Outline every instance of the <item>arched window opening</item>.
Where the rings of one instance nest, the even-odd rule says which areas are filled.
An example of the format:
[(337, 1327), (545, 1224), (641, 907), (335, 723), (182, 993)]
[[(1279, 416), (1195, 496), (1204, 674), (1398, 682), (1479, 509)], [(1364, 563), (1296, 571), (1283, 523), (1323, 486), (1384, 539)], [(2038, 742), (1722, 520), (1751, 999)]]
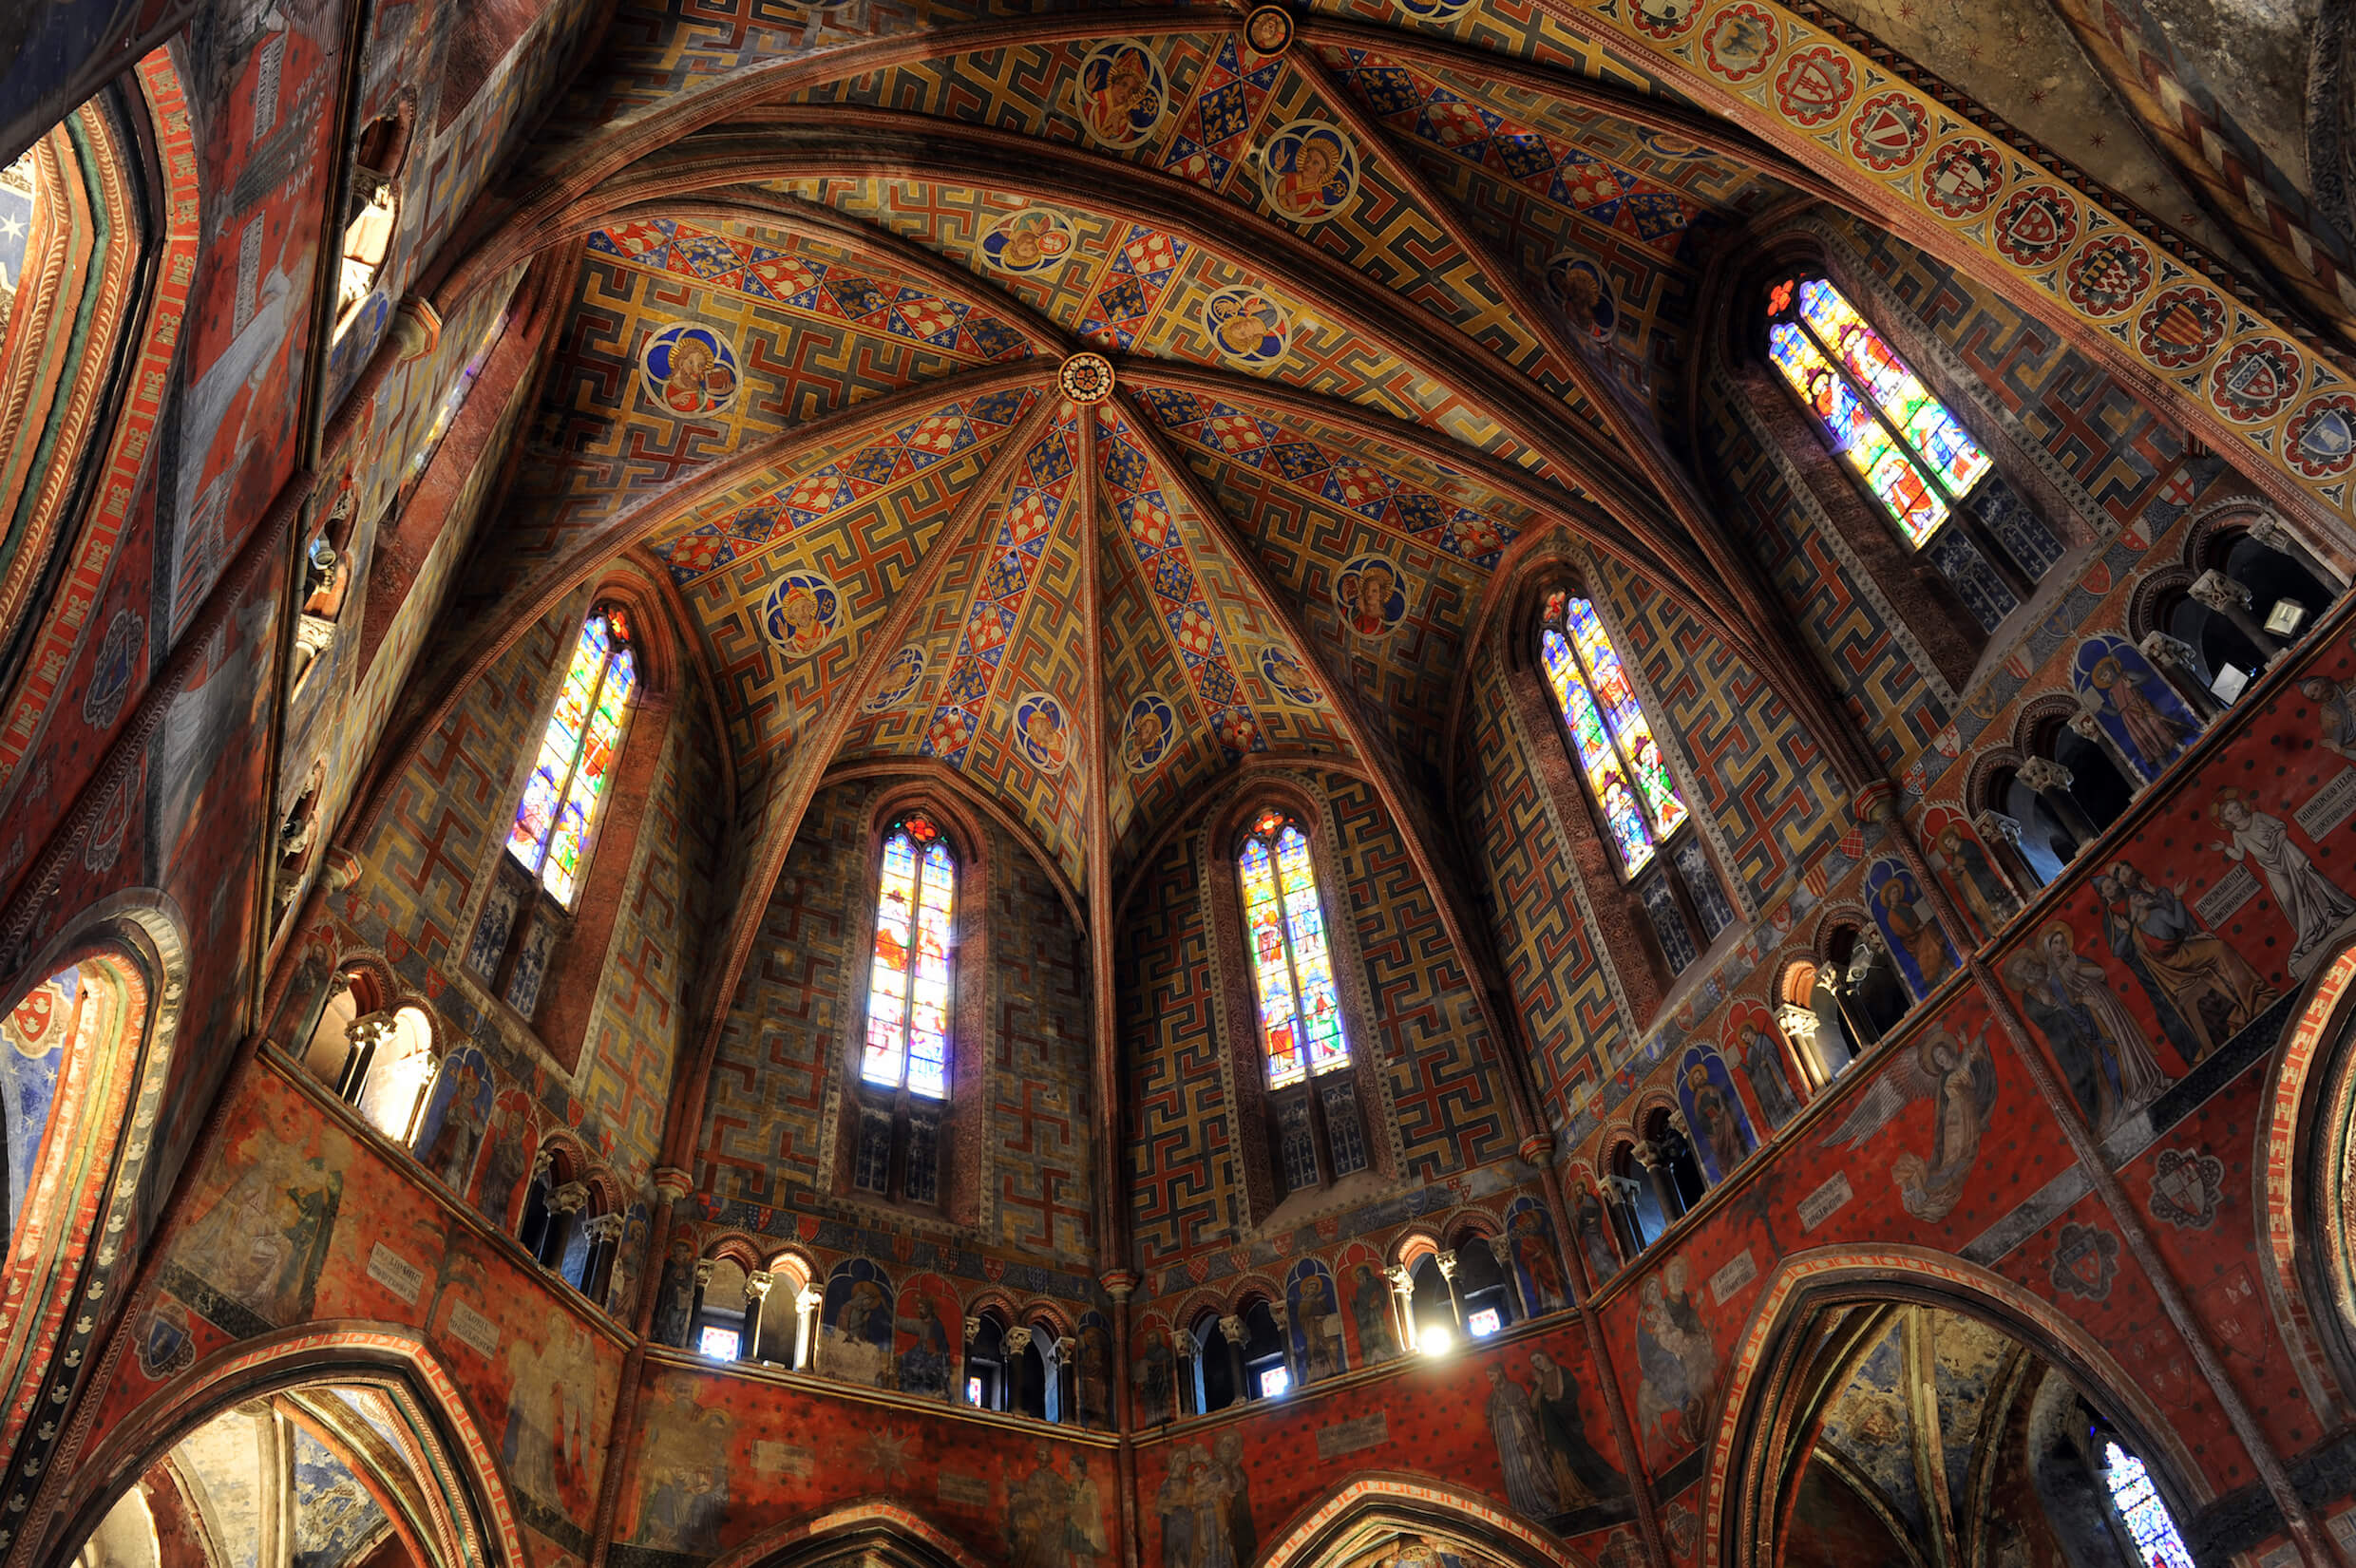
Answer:
[(2296, 643), (2339, 596), (2328, 572), (2286, 527), (2270, 518), (2260, 518), (2247, 527), (2219, 532), (2201, 548), (2198, 563), (2207, 567), (2185, 592), (2169, 595), (2155, 618), (2156, 626), (2198, 659), (2198, 676), (2209, 695), (2229, 705), (2289, 647)]
[(589, 1200), (587, 1184), (580, 1180), (567, 1152), (544, 1143), (537, 1151), (516, 1233), (518, 1240), (542, 1267), (561, 1273), (564, 1260), (579, 1233)]
[[(1646, 1122), (1647, 1141), (1655, 1152), (1652, 1168), (1667, 1183), (1661, 1195), (1664, 1207), (1672, 1219), (1680, 1218), (1704, 1196), (1708, 1184), (1680, 1113), (1665, 1108), (1655, 1111)], [(1643, 1160), (1643, 1145), (1639, 1146), (1639, 1158)]]
[(932, 819), (913, 812), (897, 820), (884, 840), (858, 1105), (859, 1127), (853, 1180), (859, 1190), (927, 1206), (939, 1201), (941, 1111), (949, 1090), (951, 966), (955, 911), (956, 860)]
[(1818, 971), (1820, 979), (1829, 971), (1834, 979), (1827, 989), (1843, 1029), (1844, 1044), (1853, 1044), (1859, 1050), (1879, 1041), (1885, 1032), (1902, 1020), (1911, 1004), (1909, 992), (1877, 931), (1845, 924), (1832, 931), (1824, 951), (1829, 963)]
[(336, 1086), (338, 1095), (356, 1108), (362, 1119), (385, 1136), (407, 1147), (415, 1134), (418, 1117), (436, 1068), (431, 1021), (424, 1010), (411, 1004), (390, 1011), (381, 1011), (355, 1018), (344, 1030), (350, 1047)]
[(1985, 631), (1994, 631), (2062, 554), (2052, 533), (1995, 477), (1993, 460), (1837, 288), (1823, 276), (1790, 275), (1771, 286), (1766, 298), (1768, 354), (1785, 382), (1814, 414), (1831, 448), (1846, 462), (1909, 548), (1926, 554)]
[(2033, 755), (2005, 779), (2004, 814), (2023, 825), (2021, 854), (2041, 884), (2052, 881), (2066, 862), (2118, 821), (2134, 800), (2136, 787), (2099, 738), (2089, 738), (2054, 717), (2038, 726), (2029, 746)]
[(1844, 1026), (1837, 996), (1837, 971), (1831, 965), (1803, 960), (1788, 966), (1778, 986), (1777, 1024), (1790, 1045), (1811, 1098), (1857, 1057)]
[(1454, 1255), (1432, 1250), (1414, 1257), (1408, 1266), (1412, 1289), (1408, 1303), (1413, 1348), (1426, 1354), (1440, 1354), (1453, 1346), (1463, 1330), (1452, 1276), (1457, 1263)]
[(1226, 1407), (1238, 1400), (1241, 1379), (1237, 1376), (1222, 1317), (1214, 1313), (1206, 1313), (1196, 1321), (1189, 1332), (1195, 1350), (1192, 1357), (1194, 1413), (1209, 1413)]
[(1690, 819), (1654, 731), (1592, 600), (1559, 590), (1546, 596), (1539, 625), (1539, 656), (1580, 773), (1623, 872), (1645, 911), (1671, 975), (1682, 972), (1735, 920), (1734, 913), (1696, 833), (1682, 831)]
[(403, 117), (384, 116), (365, 127), (355, 143), (347, 201), (338, 286), (334, 338), (341, 340), (361, 317), (360, 308), (375, 289), (398, 229), (400, 195), (396, 177), (407, 151), (406, 121)]
[(1672, 1216), (1662, 1200), (1662, 1189), (1647, 1160), (1640, 1158), (1637, 1144), (1622, 1143), (1609, 1160), (1611, 1198), (1615, 1219), (1623, 1232), (1624, 1251), (1629, 1257), (1657, 1241), (1667, 1229)]
[(697, 1271), (704, 1275), (694, 1323), (694, 1347), (699, 1354), (724, 1362), (750, 1358), (748, 1274), (742, 1264), (732, 1258), (707, 1259)]
[(1242, 1315), (1246, 1335), (1239, 1352), (1243, 1363), (1244, 1397), (1249, 1400), (1282, 1397), (1291, 1389), (1291, 1375), (1282, 1336), (1278, 1329), (1270, 1303), (1258, 1299), (1246, 1306)]
[(2061, 786), (2047, 768), (2030, 766), (2002, 769), (1991, 775), (1988, 793), (1992, 810), (2002, 819), (1996, 840), (2015, 852), (2030, 878), (2041, 888), (2058, 878), (2081, 844), (2052, 800), (2031, 784), (2043, 783), (2048, 790)]
[(967, 1343), (962, 1397), (966, 1404), (982, 1410), (1005, 1410), (1008, 1380), (1004, 1341), (1006, 1328), (1002, 1318), (995, 1309), (985, 1309), (974, 1321), (976, 1326)]
[(381, 1011), (387, 1001), (373, 975), (365, 970), (353, 969), (338, 973), (332, 981), (329, 995), (302, 1053), (303, 1067), (318, 1082), (339, 1090), (345, 1080), (347, 1067), (357, 1047), (350, 1031), (358, 1019)]
[(1310, 841), (1299, 823), (1280, 809), (1269, 808), (1253, 820), (1237, 858), (1278, 1165), (1286, 1193), (1309, 1190), (1368, 1168), (1369, 1155), (1345, 1030)]
[(576, 897), (587, 876), (600, 819), (609, 801), (641, 673), (628, 611), (602, 603), (584, 617), (501, 859), (467, 951), (466, 966), (517, 1014), (533, 1019), (559, 940), (568, 932)]
[(1467, 1334), (1477, 1340), (1498, 1332), (1521, 1316), (1496, 1247), (1506, 1245), (1506, 1239), (1469, 1232), (1459, 1237), (1454, 1248), (1456, 1270), (1454, 1281)]

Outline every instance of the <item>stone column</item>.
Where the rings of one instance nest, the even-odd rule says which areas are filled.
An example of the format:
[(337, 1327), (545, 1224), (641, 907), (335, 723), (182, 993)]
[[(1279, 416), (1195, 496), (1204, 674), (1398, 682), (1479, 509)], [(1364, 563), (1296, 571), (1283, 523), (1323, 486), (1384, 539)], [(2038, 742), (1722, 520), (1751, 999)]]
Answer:
[(1683, 1207), (1673, 1177), (1658, 1145), (1647, 1139), (1633, 1145), (1633, 1155), (1645, 1173), (1666, 1224), (1682, 1216)]
[(2090, 691), (2079, 694), (2080, 711), (2068, 718), (2067, 727), (2073, 734), (2095, 745), (2108, 757), (2131, 788), (2131, 798), (2139, 798), (2153, 779), (2142, 762), (2118, 743), (2099, 718), (2103, 699)]
[(2200, 678), (2200, 655), (2191, 645), (2156, 629), (2143, 638), (2138, 649), (2195, 713), (2205, 726), (2224, 710), (2225, 705)]
[(2281, 652), (2283, 644), (2266, 630), (2252, 610), (2252, 595), (2245, 585), (2214, 569), (2203, 574), (2189, 589), (2190, 597), (2227, 618), (2246, 635), (2270, 663)]
[(607, 1305), (602, 1298), (608, 1292), (613, 1265), (624, 1225), (624, 1218), (618, 1211), (595, 1216), (586, 1220), (583, 1227), (590, 1248), (581, 1289), (601, 1308)]
[(1241, 1315), (1225, 1315), (1218, 1320), (1221, 1332), (1226, 1339), (1230, 1365), (1232, 1384), (1238, 1403), (1246, 1399), (1246, 1373), (1244, 1362), (1244, 1347), (1249, 1335)]
[(2304, 538), (2282, 520), (2270, 514), (2259, 517), (2249, 528), (2250, 537), (2263, 546), (2289, 557), (2303, 567), (2319, 584), (2328, 588), (2335, 584), (2346, 586), (2342, 575), (2332, 569), (2310, 549)]
[(982, 1320), (977, 1315), (966, 1315), (963, 1319), (963, 1339), (964, 1359), (960, 1364), (960, 1374), (955, 1392), (957, 1403), (968, 1403), (967, 1390), (972, 1375), (970, 1365), (974, 1348)]
[(1064, 1335), (1052, 1340), (1053, 1364), (1052, 1375), (1058, 1392), (1055, 1419), (1064, 1424), (1078, 1424), (1075, 1351), (1077, 1343), (1072, 1336)]
[(1399, 1340), (1403, 1352), (1412, 1352), (1417, 1349), (1416, 1325), (1413, 1310), (1414, 1284), (1412, 1271), (1403, 1263), (1385, 1266), (1384, 1273), (1390, 1284)]
[(1307, 1381), (1305, 1361), (1297, 1360), (1293, 1336), (1290, 1331), (1289, 1310), (1284, 1302), (1270, 1302), (1268, 1309), (1276, 1330), (1281, 1356), (1287, 1370), (1291, 1387), (1298, 1388)]
[(1538, 1310), (1524, 1294), (1512, 1254), (1512, 1241), (1510, 1237), (1501, 1233), (1487, 1238), (1487, 1244), (1507, 1285), (1509, 1298), (1514, 1305), (1519, 1319), (1526, 1321), (1538, 1315)]
[(1459, 1331), (1463, 1330), (1464, 1316), (1454, 1282), (1458, 1262), (1457, 1255), (1453, 1251), (1441, 1251), (1434, 1256), (1448, 1292), (1452, 1312)]
[(687, 1320), (685, 1349), (695, 1351), (699, 1350), (700, 1331), (699, 1320), (709, 1281), (715, 1267), (715, 1259), (702, 1257), (694, 1264), (694, 1290)]
[(2042, 885), (2029, 866), (2022, 848), (2023, 825), (2018, 820), (1987, 807), (1974, 818), (1973, 822), (1989, 853), (1992, 863), (2005, 878), (2017, 900), (2024, 905)]
[[(1022, 1389), (1019, 1380), (1024, 1373), (1023, 1352), (1033, 1344), (1033, 1331), (1026, 1327), (1017, 1326), (1007, 1329), (1001, 1338), (1007, 1394), (1004, 1407), (1011, 1412), (1020, 1412)], [(1045, 1402), (1042, 1389), (1042, 1409)]]
[(773, 1275), (766, 1270), (748, 1273), (745, 1289), (748, 1302), (743, 1333), (740, 1338), (739, 1360), (763, 1361), (769, 1359), (760, 1353), (760, 1344), (766, 1309), (766, 1299), (774, 1282)]
[(1821, 1022), (1812, 1008), (1786, 1002), (1778, 1006), (1776, 1016), (1776, 1025), (1788, 1047), (1790, 1057), (1798, 1064), (1800, 1081), (1805, 1086), (1810, 1097), (1820, 1091), (1833, 1075), (1815, 1037)]
[(2018, 779), (2054, 809), (2064, 826), (2082, 847), (2100, 836), (2100, 830), (2071, 793), (2074, 776), (2069, 769), (2048, 758), (2030, 758), (2018, 768)]
[(1202, 1413), (1197, 1385), (1197, 1344), (1191, 1332), (1180, 1331), (1173, 1334), (1173, 1349), (1176, 1382), (1176, 1414), (1180, 1417)]
[(805, 1370), (813, 1364), (816, 1340), (816, 1315), (824, 1300), (824, 1290), (813, 1283), (803, 1287), (795, 1295), (796, 1330), (794, 1366)]

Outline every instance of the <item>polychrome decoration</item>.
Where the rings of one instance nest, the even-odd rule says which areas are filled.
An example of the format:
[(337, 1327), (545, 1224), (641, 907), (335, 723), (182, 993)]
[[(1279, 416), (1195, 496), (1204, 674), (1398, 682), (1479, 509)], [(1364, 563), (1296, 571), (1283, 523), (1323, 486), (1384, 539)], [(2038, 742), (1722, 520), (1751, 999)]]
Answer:
[(1340, 129), (1323, 122), (1304, 119), (1283, 125), (1262, 145), (1261, 156), (1268, 199), (1280, 215), (1296, 223), (1313, 223), (1330, 217), (1346, 206), (1358, 187), (1358, 163), (1353, 144)]
[(1217, 290), (1204, 301), (1200, 322), (1217, 349), (1231, 363), (1250, 369), (1282, 361), (1287, 350), (1291, 331), (1288, 314), (1274, 298), (1255, 289), (1240, 285)]
[(1814, 278), (1781, 283), (1770, 292), (1770, 353), (1786, 380), (1824, 423), (1835, 448), (1847, 459), (1914, 547), (1923, 545), (1992, 466), (1991, 461), (1887, 343), (1827, 280)]
[(506, 847), (562, 903), (569, 906), (599, 808), (608, 793), (636, 675), (625, 611), (607, 605), (594, 610), (585, 620), (530, 779), (526, 784)]
[(725, 408), (733, 399), (741, 384), (736, 350), (727, 338), (706, 327), (683, 324), (663, 328), (652, 337), (640, 362), (647, 394), (668, 412), (684, 415), (709, 414)]
[(867, 1084), (940, 1101), (946, 1097), (948, 1064), (948, 960), (956, 864), (937, 827), (922, 815), (910, 815), (899, 821), (884, 841), (862, 1076)]
[(1170, 94), (1162, 64), (1146, 45), (1133, 39), (1102, 44), (1081, 62), (1075, 85), (1076, 110), (1092, 140), (1110, 148), (1123, 149), (1139, 145), (1150, 139), (1170, 108)]
[(1062, 213), (1044, 207), (1029, 207), (1003, 217), (996, 223), (981, 244), (985, 259), (998, 270), (1018, 275), (1043, 272), (1058, 266), (1073, 253), (1077, 241), (1071, 222)]
[(1269, 1086), (1278, 1088), (1347, 1065), (1349, 1058), (1308, 841), (1299, 826), (1275, 809), (1259, 816), (1238, 858)]
[(788, 655), (798, 657), (811, 652), (840, 627), (842, 604), (841, 593), (828, 578), (815, 572), (793, 572), (781, 576), (766, 597), (762, 625), (770, 641)]
[(1611, 646), (1591, 601), (1558, 592), (1548, 598), (1541, 635), (1542, 660), (1588, 783), (1630, 876), (1650, 861), (1659, 843), (1676, 830), (1688, 815), (1624, 668)]

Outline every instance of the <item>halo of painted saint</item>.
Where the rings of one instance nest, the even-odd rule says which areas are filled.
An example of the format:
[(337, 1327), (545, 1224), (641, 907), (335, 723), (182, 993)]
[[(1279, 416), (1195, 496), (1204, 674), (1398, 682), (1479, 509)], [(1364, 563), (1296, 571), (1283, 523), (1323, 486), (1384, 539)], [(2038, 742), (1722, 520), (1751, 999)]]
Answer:
[(1617, 310), (1611, 288), (1592, 260), (1563, 254), (1548, 262), (1546, 272), (1548, 283), (1570, 323), (1601, 343), (1610, 343), (1616, 327)]
[(1146, 45), (1134, 40), (1118, 40), (1098, 46), (1081, 61), (1075, 87), (1076, 113), (1092, 140), (1112, 148), (1130, 148), (1145, 142), (1159, 128), (1171, 102), (1167, 76), (1159, 60)]
[(922, 678), (926, 666), (924, 651), (916, 644), (903, 645), (895, 652), (879, 673), (877, 688), (864, 705), (867, 712), (883, 711), (897, 706), (908, 697)]
[(1383, 556), (1367, 554), (1350, 559), (1336, 579), (1335, 601), (1350, 630), (1360, 636), (1374, 637), (1388, 634), (1403, 617), (1407, 605), (1404, 581), (1396, 564)]
[(982, 240), (983, 257), (997, 270), (1019, 275), (1047, 271), (1058, 265), (1072, 254), (1077, 242), (1071, 221), (1061, 213), (1046, 207), (1029, 207), (1000, 217)]
[(648, 395), (668, 412), (680, 415), (711, 414), (728, 406), (742, 386), (737, 352), (726, 337), (705, 326), (677, 323), (654, 333), (641, 359), (642, 379)]
[(1320, 701), (1320, 693), (1306, 671), (1292, 653), (1279, 647), (1270, 646), (1263, 649), (1259, 656), (1259, 664), (1263, 675), (1279, 693), (1290, 701), (1303, 705), (1314, 705)]
[(1147, 773), (1166, 756), (1177, 725), (1172, 706), (1159, 694), (1149, 692), (1135, 699), (1129, 707), (1121, 753), (1124, 764), (1132, 773)]
[(834, 584), (821, 574), (795, 571), (781, 577), (771, 589), (764, 605), (763, 627), (770, 640), (788, 655), (799, 657), (811, 652), (840, 627), (841, 596)]
[(1060, 771), (1069, 760), (1069, 725), (1060, 702), (1051, 694), (1034, 691), (1017, 698), (1015, 714), (1016, 738), (1020, 748), (1035, 765), (1046, 771)]
[(1288, 314), (1277, 301), (1258, 289), (1240, 285), (1220, 289), (1209, 295), (1201, 309), (1202, 327), (1225, 359), (1241, 367), (1255, 368), (1282, 361), (1287, 349), (1291, 330)]
[(1328, 218), (1346, 206), (1357, 190), (1360, 174), (1356, 151), (1342, 130), (1322, 121), (1302, 119), (1284, 125), (1270, 136), (1260, 151), (1268, 200), (1280, 215), (1297, 223), (1313, 223)]

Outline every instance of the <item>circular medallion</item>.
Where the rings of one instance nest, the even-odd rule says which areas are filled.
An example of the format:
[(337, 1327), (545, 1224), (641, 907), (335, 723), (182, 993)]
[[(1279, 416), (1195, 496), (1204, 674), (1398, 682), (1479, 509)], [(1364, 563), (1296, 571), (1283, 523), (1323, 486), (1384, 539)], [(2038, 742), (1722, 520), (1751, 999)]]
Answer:
[(1060, 771), (1066, 765), (1069, 753), (1068, 726), (1064, 710), (1055, 696), (1034, 690), (1017, 698), (1014, 714), (1016, 743), (1032, 763), (1044, 771)]
[(1149, 693), (1134, 700), (1129, 707), (1121, 753), (1124, 764), (1132, 773), (1147, 773), (1165, 757), (1174, 735), (1176, 720), (1172, 708), (1160, 694)]
[(713, 330), (699, 325), (680, 324), (659, 330), (653, 335), (641, 359), (642, 380), (647, 394), (665, 410), (681, 416), (716, 412), (732, 403), (741, 384), (738, 356), (728, 339)]
[(2255, 424), (2273, 419), (2296, 395), (2301, 385), (2302, 364), (2298, 352), (2287, 343), (2273, 338), (2257, 338), (2235, 345), (2215, 367), (2210, 379), (2210, 401), (2220, 413), (2235, 423)]
[(1378, 555), (1365, 555), (1349, 559), (1336, 580), (1335, 601), (1350, 630), (1359, 635), (1373, 637), (1388, 634), (1403, 617), (1407, 607), (1403, 580), (1394, 561)]
[(878, 686), (863, 706), (867, 712), (879, 712), (896, 707), (909, 696), (922, 679), (926, 666), (925, 653), (920, 646), (910, 644), (903, 646), (895, 652), (878, 675)]
[(1274, 133), (1259, 149), (1267, 199), (1281, 216), (1301, 224), (1321, 221), (1346, 206), (1358, 186), (1358, 161), (1353, 144), (1340, 129), (1323, 122), (1304, 119), (1290, 123)]
[(1776, 81), (1776, 104), (1785, 117), (1802, 127), (1813, 127), (1834, 120), (1847, 104), (1854, 90), (1853, 68), (1845, 53), (1830, 46), (1819, 45), (1799, 50), (1789, 57)]
[(1779, 45), (1778, 24), (1769, 10), (1747, 0), (1739, 1), (1720, 10), (1703, 35), (1702, 51), (1710, 71), (1731, 83), (1742, 83), (1761, 73), (1772, 61)]
[(2306, 478), (2329, 479), (2345, 473), (2356, 463), (2356, 398), (2344, 393), (2312, 398), (2290, 420), (2285, 438), (2285, 454)]
[(1045, 207), (1032, 207), (1001, 217), (982, 240), (984, 260), (999, 271), (1019, 275), (1046, 271), (1059, 265), (1074, 250), (1077, 241), (1071, 222), (1062, 213)]
[(1928, 110), (1920, 101), (1904, 92), (1886, 92), (1866, 100), (1848, 123), (1850, 153), (1876, 173), (1888, 174), (1910, 165), (1921, 153), (1928, 139)]
[(1454, 18), (1470, 8), (1472, 0), (1397, 0), (1400, 9), (1408, 14), (1426, 21), (1447, 21)]
[(2080, 232), (2077, 201), (2056, 185), (2041, 184), (2015, 191), (2004, 202), (1993, 221), (1993, 237), (1997, 250), (2012, 264), (2026, 269), (2049, 265), (2062, 255)]
[(1286, 312), (1272, 297), (1248, 286), (1233, 286), (1214, 292), (1202, 306), (1201, 324), (1224, 357), (1241, 366), (1257, 368), (1282, 360), (1289, 345), (1290, 324)]
[(1246, 16), (1244, 28), (1244, 39), (1251, 51), (1263, 58), (1279, 54), (1289, 47), (1296, 34), (1296, 27), (1290, 12), (1282, 6), (1267, 5), (1255, 8)]
[(2004, 181), (2002, 158), (1992, 144), (1976, 137), (1961, 136), (1943, 141), (1932, 152), (1924, 175), (1925, 200), (1936, 211), (1948, 219), (1963, 220), (1981, 214), (1992, 203)]
[(1147, 46), (1135, 40), (1120, 40), (1098, 46), (1082, 60), (1075, 84), (1076, 113), (1092, 139), (1110, 148), (1130, 148), (1143, 143), (1156, 132), (1169, 108), (1169, 90), (1162, 64)]
[(1114, 370), (1109, 360), (1098, 353), (1084, 351), (1068, 357), (1058, 370), (1058, 386), (1064, 396), (1076, 405), (1091, 406), (1101, 403), (1111, 394), (1114, 385)]
[(2066, 291), (2071, 303), (2086, 314), (2099, 319), (2118, 315), (2133, 309), (2149, 290), (2153, 275), (2149, 251), (2140, 240), (2124, 234), (2113, 234), (2091, 240), (2074, 256), (2065, 272)]
[(1547, 265), (1545, 275), (1551, 292), (1571, 323), (1599, 343), (1610, 343), (1615, 331), (1617, 309), (1609, 284), (1594, 262), (1571, 252), (1556, 255)]
[(2227, 308), (2221, 296), (2204, 286), (2194, 284), (2168, 289), (2157, 295), (2137, 320), (2138, 351), (2164, 368), (2176, 369), (2194, 365), (2207, 358), (2223, 339)]
[(842, 611), (839, 592), (827, 577), (813, 572), (794, 572), (782, 576), (769, 593), (763, 611), (763, 628), (770, 640), (788, 655), (803, 656), (813, 651), (839, 628)]
[(1288, 651), (1271, 646), (1263, 649), (1259, 656), (1259, 667), (1264, 676), (1280, 694), (1296, 704), (1314, 705), (1320, 701), (1320, 693), (1301, 663)]

